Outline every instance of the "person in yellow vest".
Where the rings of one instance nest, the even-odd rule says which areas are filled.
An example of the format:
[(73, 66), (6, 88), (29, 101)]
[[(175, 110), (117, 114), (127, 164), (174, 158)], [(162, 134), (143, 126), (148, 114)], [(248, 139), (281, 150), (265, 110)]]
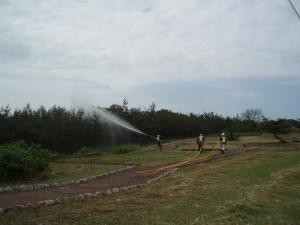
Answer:
[(220, 139), (219, 137), (220, 146), (220, 150), (222, 153), (223, 155), (225, 152), (225, 151), (227, 143), (227, 139), (224, 132), (223, 134), (222, 132)]
[(162, 146), (161, 141), (159, 133), (156, 138), (157, 143), (158, 151), (161, 151), (162, 150)]
[(205, 140), (204, 136), (202, 135), (204, 134), (200, 134), (197, 139), (198, 148), (197, 151), (199, 155), (201, 152), (202, 152)]

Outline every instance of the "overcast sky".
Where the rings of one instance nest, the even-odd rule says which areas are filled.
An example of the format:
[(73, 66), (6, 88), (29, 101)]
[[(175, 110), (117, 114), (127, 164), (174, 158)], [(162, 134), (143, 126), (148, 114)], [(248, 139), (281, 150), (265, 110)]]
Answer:
[[(175, 111), (200, 113), (212, 111), (225, 115), (234, 115), (248, 108), (261, 108), (267, 116), (300, 118), (300, 21), (287, 0), (209, 0), (75, 0), (0, 0), (0, 105), (9, 104), (14, 107), (21, 107), (28, 103), (35, 107), (41, 105), (50, 106), (54, 104), (63, 105), (68, 107), (82, 102), (95, 105), (107, 106), (113, 103), (120, 103), (126, 96), (130, 106), (147, 107), (151, 102), (155, 102), (159, 108), (167, 108)], [(300, 0), (293, 0), (295, 6), (300, 12)]]

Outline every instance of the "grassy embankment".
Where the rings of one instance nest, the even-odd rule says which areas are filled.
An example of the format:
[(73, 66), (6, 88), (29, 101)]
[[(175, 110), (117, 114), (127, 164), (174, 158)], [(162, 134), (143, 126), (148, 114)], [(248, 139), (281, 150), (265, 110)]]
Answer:
[(0, 224), (12, 225), (23, 224), (80, 224), (84, 225), (95, 224), (122, 224), (126, 225), (141, 224), (270, 224), (300, 224), (300, 143), (278, 144), (269, 134), (259, 137), (245, 137), (239, 141), (230, 143), (232, 149), (244, 148), (250, 151), (233, 157), (205, 164), (199, 164), (182, 169), (171, 175), (142, 189), (131, 191), (127, 193), (123, 193), (81, 201), (72, 201), (61, 205), (57, 205), (24, 211), (13, 211), (1, 216)]

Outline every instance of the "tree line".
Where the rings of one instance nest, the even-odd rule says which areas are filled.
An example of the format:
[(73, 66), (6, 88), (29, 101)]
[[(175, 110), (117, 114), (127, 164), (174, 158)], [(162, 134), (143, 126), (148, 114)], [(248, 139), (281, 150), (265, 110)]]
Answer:
[[(140, 135), (101, 120), (101, 115), (94, 114), (86, 117), (84, 109), (69, 109), (59, 106), (54, 106), (48, 109), (42, 106), (36, 109), (32, 109), (29, 104), (22, 109), (12, 109), (10, 106), (0, 107), (0, 145), (21, 140), (29, 144), (38, 144), (47, 149), (61, 153), (72, 153), (82, 147), (98, 147), (124, 143), (140, 143), (152, 141), (148, 137)], [(283, 119), (273, 120), (266, 119), (261, 110), (257, 109), (253, 109), (247, 110), (243, 113), (234, 117), (225, 117), (212, 112), (199, 114), (190, 113), (190, 114), (179, 113), (164, 109), (157, 110), (154, 102), (146, 109), (142, 109), (138, 107), (128, 108), (128, 102), (125, 98), (122, 104), (114, 104), (106, 108), (109, 111), (124, 119), (139, 129), (148, 134), (153, 135), (160, 134), (163, 139), (173, 138), (196, 137), (199, 133), (210, 134), (219, 133), (223, 131), (230, 133), (237, 132), (248, 132), (267, 131), (275, 133), (282, 132), (292, 127), (296, 127), (300, 128), (300, 121)]]

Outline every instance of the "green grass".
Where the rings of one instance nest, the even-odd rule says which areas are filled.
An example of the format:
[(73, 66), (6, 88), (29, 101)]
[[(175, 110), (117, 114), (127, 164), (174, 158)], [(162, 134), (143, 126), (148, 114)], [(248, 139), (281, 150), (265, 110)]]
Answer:
[(135, 151), (141, 147), (142, 146), (136, 145), (115, 145), (117, 146), (113, 146), (105, 149), (105, 152), (115, 154), (124, 154), (129, 153)]
[(155, 150), (136, 150), (138, 151), (133, 151), (126, 154), (113, 154), (111, 153), (107, 154), (103, 154), (99, 156), (89, 157), (71, 157), (59, 160), (65, 162), (82, 163), (113, 164), (140, 164), (141, 166), (148, 167), (167, 165), (167, 164), (176, 162), (184, 158), (191, 156), (194, 153), (177, 150), (165, 150), (158, 152)]
[[(262, 181), (271, 174), (278, 171), (298, 165), (300, 165), (300, 155), (298, 152), (294, 153), (279, 152), (271, 155), (270, 154), (262, 153), (257, 154), (253, 157), (251, 156), (249, 160), (241, 161), (234, 164), (229, 168), (226, 169), (226, 171), (230, 176), (231, 179), (239, 178), (244, 176), (243, 183), (250, 184), (257, 183)], [(255, 161), (255, 166), (252, 165)], [(249, 161), (252, 162), (253, 163), (249, 163)]]
[(113, 154), (123, 154), (131, 152), (136, 150), (142, 147), (142, 146), (134, 144), (123, 144), (121, 145), (115, 145), (107, 147), (98, 148), (84, 147), (73, 153), (74, 156), (85, 156), (90, 154), (91, 155)]
[(239, 136), (258, 136), (262, 134), (263, 134), (263, 132), (259, 132), (255, 131), (257, 132), (254, 131), (252, 132), (235, 132), (235, 134), (237, 134)]
[(12, 182), (0, 183), (0, 187), (20, 185), (21, 184), (34, 184), (45, 183), (49, 184), (54, 183), (61, 183), (65, 182), (95, 175), (118, 169), (125, 166), (119, 165), (111, 165), (91, 164), (87, 164), (73, 163), (75, 164), (67, 163), (56, 163), (52, 162), (49, 166), (49, 169), (39, 176), (34, 179), (16, 182)]

